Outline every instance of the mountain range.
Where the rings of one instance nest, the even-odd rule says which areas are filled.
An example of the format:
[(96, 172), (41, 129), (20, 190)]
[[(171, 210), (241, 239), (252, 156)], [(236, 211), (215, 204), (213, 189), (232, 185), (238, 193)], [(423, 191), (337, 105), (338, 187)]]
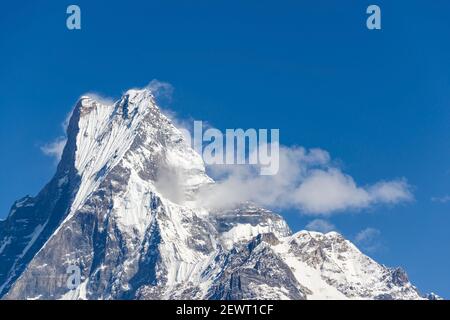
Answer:
[[(76, 104), (67, 129), (67, 142), (54, 176), (36, 197), (28, 196), (15, 202), (6, 219), (0, 222), (0, 298), (6, 299), (297, 299), (437, 299), (436, 294), (422, 295), (401, 268), (390, 268), (375, 262), (337, 232), (322, 233), (309, 231), (292, 232), (282, 216), (250, 202), (223, 209), (210, 209), (196, 205), (196, 198), (203, 186), (216, 183), (207, 174), (202, 158), (186, 142), (182, 132), (160, 111), (150, 90), (128, 90), (116, 103), (107, 104), (84, 95)], [(74, 288), (67, 284), (74, 266), (79, 272), (79, 284)]]

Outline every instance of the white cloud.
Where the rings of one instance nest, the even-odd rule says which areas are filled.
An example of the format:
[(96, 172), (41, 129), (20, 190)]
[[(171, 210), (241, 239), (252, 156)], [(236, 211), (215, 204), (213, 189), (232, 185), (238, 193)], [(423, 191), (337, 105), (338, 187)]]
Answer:
[(151, 91), (151, 92), (155, 98), (158, 102), (158, 103), (171, 102), (173, 95), (174, 88), (173, 87), (170, 83), (157, 80), (158, 79), (153, 79), (145, 88)]
[(370, 203), (370, 195), (366, 190), (357, 186), (352, 177), (343, 174), (340, 170), (333, 168), (323, 170), (323, 169), (312, 170), (309, 175), (292, 193), (292, 200), (294, 204), (298, 206), (303, 210), (307, 212), (318, 213), (329, 213), (333, 211), (337, 211), (352, 208), (360, 208), (367, 207)]
[(376, 184), (369, 188), (369, 192), (372, 198), (372, 201), (377, 201), (387, 203), (396, 203), (400, 201), (407, 201), (412, 200), (412, 195), (409, 187), (405, 179), (400, 179), (395, 181), (385, 182), (380, 182)]
[[(69, 124), (71, 118), (75, 107), (73, 107), (71, 111), (67, 114), (64, 121), (60, 124), (65, 136), (60, 136), (56, 138), (52, 141), (41, 146), (40, 149), (44, 155), (54, 158), (55, 162), (58, 163), (61, 159), (67, 140), (67, 131)], [(100, 96), (94, 94), (90, 94), (99, 98), (100, 100)]]
[(67, 130), (69, 126), (70, 120), (73, 114), (74, 108), (72, 108), (72, 109), (66, 116), (65, 120), (61, 123), (61, 127), (62, 127), (64, 133), (67, 133)]
[(350, 209), (362, 209), (378, 203), (395, 203), (412, 200), (412, 196), (408, 185), (403, 179), (389, 182), (380, 182), (367, 188), (362, 187), (358, 187), (352, 177), (343, 173), (338, 168), (329, 168), (324, 170), (322, 169), (313, 170), (310, 174), (298, 187), (294, 192), (293, 197), (293, 201), (305, 211), (313, 213), (329, 213), (335, 211), (340, 211)]
[(210, 170), (217, 181), (216, 185), (209, 186), (201, 193), (199, 201), (201, 205), (212, 207), (224, 207), (236, 205), (241, 202), (249, 201), (276, 209), (292, 208), (306, 214), (317, 215), (324, 215), (351, 210), (358, 210), (365, 209), (378, 204), (394, 204), (412, 200), (413, 198), (410, 187), (404, 179), (380, 182), (367, 186), (358, 186), (352, 177), (342, 172), (340, 168), (336, 167), (326, 151), (319, 149), (307, 150), (301, 147), (280, 147), (280, 169), (277, 175), (271, 176), (259, 176), (257, 170), (249, 166), (223, 166), (218, 169)]
[(370, 241), (379, 236), (381, 233), (378, 229), (372, 228), (367, 228), (362, 230), (355, 236), (355, 240), (358, 244), (359, 243)]
[(166, 108), (162, 108), (159, 106), (160, 109), (163, 114), (168, 118), (169, 118), (172, 123), (176, 128), (180, 130), (184, 137), (186, 141), (190, 141), (192, 140), (192, 136), (194, 119), (191, 118), (187, 119), (180, 117), (179, 116), (176, 112), (170, 109)]
[(362, 229), (355, 237), (355, 243), (359, 246), (364, 250), (368, 252), (372, 252), (372, 253), (380, 249), (381, 247), (381, 243), (380, 238), (381, 234), (380, 230), (373, 228), (369, 228)]
[(306, 230), (315, 231), (323, 233), (327, 233), (331, 231), (336, 231), (337, 229), (334, 225), (326, 220), (322, 219), (317, 219), (310, 221), (305, 227)]
[(66, 137), (61, 136), (57, 138), (53, 141), (44, 145), (40, 148), (43, 153), (48, 156), (53, 157), (58, 163), (61, 158), (63, 151), (67, 141)]

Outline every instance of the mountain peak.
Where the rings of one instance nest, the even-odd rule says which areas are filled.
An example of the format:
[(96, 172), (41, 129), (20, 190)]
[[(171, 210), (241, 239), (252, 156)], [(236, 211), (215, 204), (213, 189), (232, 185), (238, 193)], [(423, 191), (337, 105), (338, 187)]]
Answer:
[(142, 100), (142, 98), (150, 98), (153, 100), (154, 100), (154, 96), (151, 90), (146, 88), (141, 88), (143, 89), (131, 89), (127, 90), (124, 96), (128, 96), (131, 99), (137, 99)]
[(114, 102), (101, 98), (94, 94), (88, 94), (81, 96), (76, 105), (76, 109), (80, 110), (82, 116), (87, 114), (94, 110), (98, 112), (109, 112), (111, 117), (115, 114), (126, 115), (128, 116), (128, 112), (143, 112), (148, 111), (147, 109), (159, 110), (156, 104), (154, 96), (149, 89), (130, 89), (124, 93), (120, 99)]

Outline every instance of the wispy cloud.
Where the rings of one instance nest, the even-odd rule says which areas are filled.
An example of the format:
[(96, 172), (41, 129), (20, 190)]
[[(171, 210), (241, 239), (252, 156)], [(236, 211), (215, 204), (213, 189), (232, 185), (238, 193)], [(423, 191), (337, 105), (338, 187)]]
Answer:
[(61, 136), (50, 142), (40, 147), (41, 151), (47, 156), (54, 158), (57, 163), (61, 158), (64, 148), (66, 144), (67, 140), (65, 136)]
[(362, 249), (368, 252), (373, 253), (377, 251), (382, 247), (381, 240), (381, 234), (380, 230), (373, 228), (369, 227), (364, 229), (357, 233), (357, 234), (354, 239), (356, 244)]
[(372, 228), (368, 228), (361, 230), (355, 237), (355, 241), (359, 243), (372, 240), (376, 237), (378, 237), (381, 233), (378, 229)]
[(305, 227), (306, 230), (315, 231), (323, 233), (327, 233), (331, 231), (337, 231), (337, 229), (333, 224), (326, 220), (322, 219), (317, 219), (310, 221)]
[(441, 203), (445, 203), (450, 202), (450, 195), (444, 195), (446, 196), (436, 197), (432, 197), (431, 200), (433, 202)]
[(66, 116), (64, 120), (60, 124), (64, 134), (47, 143), (43, 144), (40, 149), (44, 155), (54, 158), (56, 164), (59, 162), (63, 154), (64, 148), (67, 142), (67, 131), (69, 124), (71, 118), (73, 113), (74, 107)]
[(171, 102), (173, 97), (174, 88), (170, 83), (158, 80), (159, 79), (153, 79), (145, 88), (151, 91), (158, 103), (163, 105)]

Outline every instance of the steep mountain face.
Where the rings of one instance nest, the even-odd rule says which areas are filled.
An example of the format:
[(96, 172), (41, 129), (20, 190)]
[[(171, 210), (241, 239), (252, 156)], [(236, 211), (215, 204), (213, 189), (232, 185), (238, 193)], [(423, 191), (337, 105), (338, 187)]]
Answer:
[[(423, 299), (403, 271), (382, 266), (363, 254), (352, 244), (337, 233), (322, 234), (304, 231), (293, 234), (281, 216), (248, 203), (232, 209), (214, 211), (194, 205), (196, 193), (201, 186), (214, 183), (206, 174), (202, 159), (185, 141), (182, 134), (159, 110), (148, 90), (130, 90), (114, 105), (106, 105), (83, 96), (74, 110), (68, 129), (68, 141), (54, 178), (35, 198), (27, 197), (15, 203), (7, 219), (0, 222), (0, 296), (4, 299)], [(67, 284), (72, 266), (80, 269), (80, 284), (75, 289)]]

